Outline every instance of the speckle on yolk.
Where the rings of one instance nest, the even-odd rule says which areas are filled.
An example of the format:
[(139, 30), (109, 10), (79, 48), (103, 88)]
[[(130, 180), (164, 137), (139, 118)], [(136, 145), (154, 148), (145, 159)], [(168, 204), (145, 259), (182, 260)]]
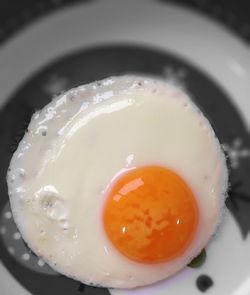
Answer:
[(168, 169), (156, 166), (149, 166), (132, 169), (122, 174), (114, 183), (108, 193), (103, 213), (103, 220), (106, 233), (115, 248), (124, 255), (132, 260), (143, 263), (156, 263), (165, 262), (175, 258), (182, 254), (188, 247), (194, 236), (197, 228), (198, 218), (198, 210), (196, 200), (191, 190), (179, 175)]

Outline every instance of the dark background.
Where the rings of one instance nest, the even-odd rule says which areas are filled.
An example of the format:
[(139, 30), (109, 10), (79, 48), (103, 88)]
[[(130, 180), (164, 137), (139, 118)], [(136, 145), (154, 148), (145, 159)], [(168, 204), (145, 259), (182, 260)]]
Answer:
[[(51, 12), (56, 9), (69, 5), (73, 5), (80, 2), (103, 1), (106, 0), (0, 0), (0, 45), (11, 37), (26, 25), (27, 25), (39, 17)], [(242, 38), (245, 42), (250, 43), (250, 0), (152, 0), (150, 1), (172, 2), (187, 6), (211, 17), (229, 28), (233, 32)]]

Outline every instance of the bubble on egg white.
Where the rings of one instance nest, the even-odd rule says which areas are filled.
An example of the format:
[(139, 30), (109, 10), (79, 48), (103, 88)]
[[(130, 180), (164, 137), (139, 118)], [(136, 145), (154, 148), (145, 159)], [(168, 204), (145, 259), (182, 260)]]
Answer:
[(46, 193), (40, 197), (40, 203), (42, 207), (45, 211), (47, 216), (51, 219), (59, 221), (64, 220), (67, 218), (67, 207), (64, 200), (63, 200), (52, 194)]

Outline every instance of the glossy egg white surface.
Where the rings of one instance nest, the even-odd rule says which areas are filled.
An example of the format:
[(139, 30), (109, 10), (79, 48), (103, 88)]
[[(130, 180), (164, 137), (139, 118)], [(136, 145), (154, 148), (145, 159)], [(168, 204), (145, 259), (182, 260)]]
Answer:
[[(220, 219), (226, 193), (228, 176), (225, 158), (218, 141), (208, 121), (184, 91), (175, 86), (149, 78), (132, 76), (110, 78), (73, 89), (57, 97), (40, 111), (34, 114), (26, 133), (11, 161), (7, 177), (11, 206), (15, 220), (24, 239), (32, 250), (57, 271), (84, 283), (116, 288), (130, 288), (147, 285), (169, 277), (187, 265), (204, 248), (215, 231)], [(115, 249), (105, 234), (102, 222), (102, 212), (107, 189), (116, 175), (130, 168), (150, 165), (157, 165), (169, 168), (182, 177), (191, 189), (196, 199), (199, 211), (198, 229), (192, 242), (183, 255), (167, 263), (149, 264), (135, 262), (125, 257)]]

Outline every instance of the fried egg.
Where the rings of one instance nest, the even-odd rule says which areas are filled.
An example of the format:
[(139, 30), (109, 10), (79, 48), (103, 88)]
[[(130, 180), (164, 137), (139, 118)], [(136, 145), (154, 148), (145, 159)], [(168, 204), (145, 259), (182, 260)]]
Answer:
[(9, 196), (14, 218), (23, 238), (32, 250), (58, 272), (87, 284), (116, 288), (131, 288), (148, 285), (171, 276), (184, 267), (205, 247), (218, 226), (226, 195), (228, 175), (224, 154), (209, 122), (185, 92), (177, 87), (155, 79), (137, 76), (123, 76), (110, 78), (75, 88), (55, 98), (44, 108), (33, 115), (27, 131), (12, 158), (7, 177)]

